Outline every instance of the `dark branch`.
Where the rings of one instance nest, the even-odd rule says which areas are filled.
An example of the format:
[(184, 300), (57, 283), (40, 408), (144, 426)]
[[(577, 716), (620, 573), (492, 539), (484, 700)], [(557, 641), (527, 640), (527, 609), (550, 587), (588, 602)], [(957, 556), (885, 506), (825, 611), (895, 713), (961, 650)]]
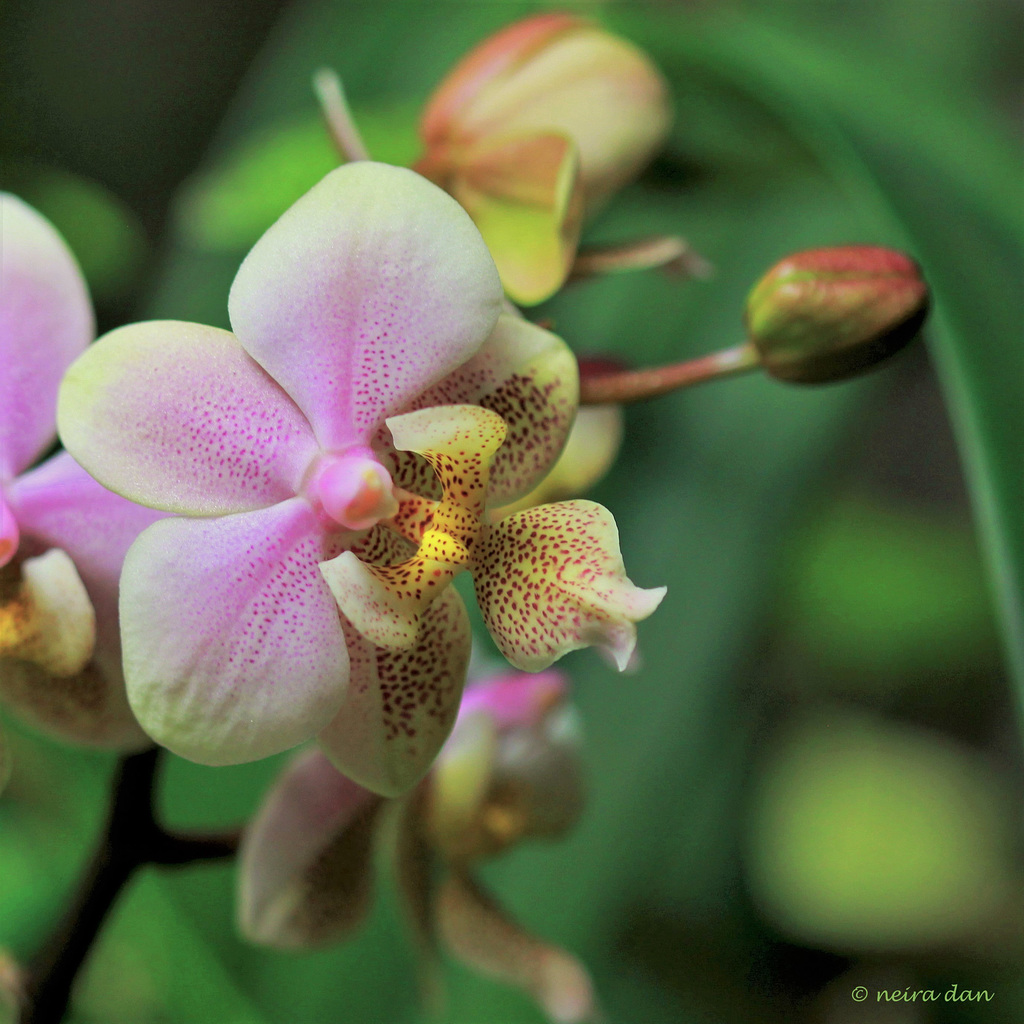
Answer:
[(145, 864), (178, 865), (231, 857), (236, 852), (240, 833), (193, 835), (170, 832), (161, 827), (154, 814), (153, 797), (157, 771), (162, 750), (155, 748), (122, 758), (118, 767), (107, 822), (91, 861), (83, 875), (76, 897), (29, 969), (25, 1005), (20, 1024), (60, 1024), (66, 1012), (75, 980), (116, 900), (136, 870)]

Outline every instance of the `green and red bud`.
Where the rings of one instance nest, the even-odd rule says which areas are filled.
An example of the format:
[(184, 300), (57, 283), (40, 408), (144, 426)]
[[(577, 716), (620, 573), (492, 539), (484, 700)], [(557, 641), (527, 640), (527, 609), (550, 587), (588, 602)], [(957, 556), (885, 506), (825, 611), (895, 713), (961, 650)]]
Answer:
[(777, 379), (798, 383), (821, 383), (843, 379), (865, 371), (906, 346), (919, 332), (929, 308), (929, 292), (916, 263), (904, 253), (882, 247), (854, 245), (808, 250), (791, 255), (773, 266), (751, 291), (746, 304), (745, 317), (749, 340), (758, 352), (763, 369)]

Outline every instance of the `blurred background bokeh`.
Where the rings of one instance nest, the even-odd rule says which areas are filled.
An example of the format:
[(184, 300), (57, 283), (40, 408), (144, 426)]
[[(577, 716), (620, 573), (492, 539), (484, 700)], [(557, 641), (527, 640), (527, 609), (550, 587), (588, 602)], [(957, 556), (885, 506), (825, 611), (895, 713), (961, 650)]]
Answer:
[[(529, 928), (575, 952), (592, 970), (608, 1021), (678, 1024), (962, 1024), (1024, 1021), (1024, 876), (1021, 721), (995, 602), (1005, 566), (979, 542), (951, 423), (933, 364), (937, 348), (916, 346), (869, 379), (805, 390), (750, 376), (628, 408), (623, 457), (591, 494), (615, 512), (631, 577), (641, 586), (669, 585), (663, 608), (640, 628), (642, 665), (620, 677), (590, 651), (566, 658), (585, 731), (591, 798), (581, 825), (566, 842), (522, 848), (489, 868), (488, 884)], [(767, 266), (796, 249), (855, 241), (898, 246), (917, 256), (937, 295), (928, 335), (1009, 352), (1024, 341), (1021, 139), (1024, 8), (1015, 0), (654, 0), (573, 4), (648, 50), (671, 83), (676, 118), (665, 153), (589, 227), (585, 241), (602, 242), (665, 231), (684, 235), (716, 268), (709, 281), (681, 283), (652, 272), (575, 284), (536, 310), (580, 355), (608, 355), (640, 365), (697, 355), (741, 341), (743, 297)], [(550, 4), (418, 0), (8, 0), (0, 9), (0, 187), (21, 195), (57, 224), (84, 265), (103, 329), (154, 315), (226, 325), (226, 293), (241, 258), (266, 226), (337, 160), (318, 119), (309, 78), (323, 64), (339, 71), (373, 155), (400, 163), (416, 157), (416, 112), (453, 61), (491, 31)], [(249, 947), (236, 938), (230, 865), (143, 872), (126, 892), (81, 981), (72, 1018), (82, 1024), (379, 1024), (425, 1019), (416, 999), (414, 957), (386, 888), (369, 926), (354, 942), (292, 957)], [(101, 821), (112, 757), (64, 750), (13, 723), (16, 771), (0, 803), (0, 946), (27, 959), (59, 916)], [(250, 814), (283, 761), (212, 770), (169, 757), (160, 801), (175, 824), (234, 825)], [(527, 1024), (541, 1019), (527, 998), (450, 965), (450, 1024)], [(880, 991), (935, 991), (936, 1002), (877, 1002)], [(946, 997), (967, 990), (992, 994), (988, 1003)]]

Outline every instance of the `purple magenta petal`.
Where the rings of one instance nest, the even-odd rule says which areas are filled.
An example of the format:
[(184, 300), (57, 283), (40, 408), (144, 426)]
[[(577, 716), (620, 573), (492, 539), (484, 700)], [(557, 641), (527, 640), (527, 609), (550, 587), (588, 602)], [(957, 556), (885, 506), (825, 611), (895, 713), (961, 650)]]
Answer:
[(347, 651), (336, 604), (317, 567), (324, 556), (324, 537), (312, 508), (299, 498), (265, 509), (212, 519), (167, 518), (147, 529), (128, 552), (122, 577), (120, 608), (126, 681), (132, 707), (144, 728), (158, 742), (186, 758), (208, 764), (240, 763), (271, 755), (313, 736), (329, 722), (345, 699), (349, 671)]
[(381, 421), (470, 357), (489, 334), (501, 309), (502, 290), (492, 259), (468, 215), (452, 198), (410, 170), (362, 161), (334, 170), (292, 207), (265, 234), (243, 262), (230, 292), (229, 307), (232, 325), (246, 349), (282, 385), (308, 417), (323, 448), (338, 448), (367, 439)]
[(293, 496), (317, 449), (307, 420), (279, 386), (248, 356), (231, 333), (216, 328), (174, 321), (155, 321), (125, 326), (103, 337), (75, 362), (61, 384), (58, 415), (62, 439), (70, 452), (101, 483), (130, 499), (169, 511), (195, 515), (213, 515), (264, 508)]
[(14, 196), (0, 192), (0, 394), (0, 481), (7, 480), (30, 464), (52, 443), (54, 433), (57, 386), (67, 366), (86, 348), (94, 333), (92, 312), (84, 280), (70, 251), (48, 221)]

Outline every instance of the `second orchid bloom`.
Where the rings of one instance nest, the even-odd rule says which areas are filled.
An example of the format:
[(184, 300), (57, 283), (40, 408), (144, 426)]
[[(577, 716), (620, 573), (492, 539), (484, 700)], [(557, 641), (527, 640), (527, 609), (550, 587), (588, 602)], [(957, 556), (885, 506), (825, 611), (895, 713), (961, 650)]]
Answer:
[(167, 748), (201, 763), (229, 764), (265, 757), (317, 735), (335, 765), (363, 786), (388, 795), (405, 791), (425, 773), (455, 721), (469, 654), (470, 630), (461, 597), (445, 583), (462, 567), (472, 571), (485, 618), (501, 649), (520, 667), (538, 669), (580, 645), (604, 645), (623, 666), (635, 643), (635, 623), (653, 611), (664, 591), (640, 591), (626, 579), (610, 514), (588, 501), (541, 507), (492, 524), (487, 511), (531, 491), (557, 458), (576, 411), (578, 382), (575, 359), (559, 338), (504, 310), (501, 283), (480, 234), (457, 202), (412, 171), (364, 161), (333, 171), (271, 226), (240, 267), (228, 301), (234, 333), (179, 321), (124, 326), (99, 341), (72, 366), (61, 389), (57, 418), (66, 448), (104, 485), (139, 503), (175, 514), (147, 528), (128, 553), (121, 585), (121, 616), (128, 697), (145, 730)]

